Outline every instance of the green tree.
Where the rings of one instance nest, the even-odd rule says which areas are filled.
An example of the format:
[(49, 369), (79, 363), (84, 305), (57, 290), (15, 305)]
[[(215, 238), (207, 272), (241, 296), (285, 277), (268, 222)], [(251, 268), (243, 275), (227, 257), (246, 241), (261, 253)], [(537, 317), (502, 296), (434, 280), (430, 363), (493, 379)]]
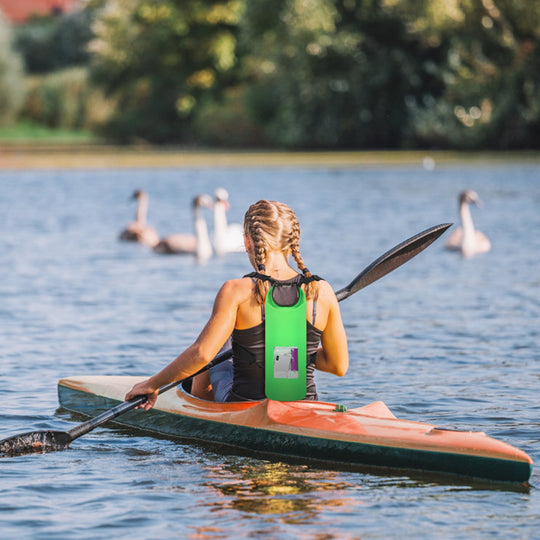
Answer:
[(441, 61), (439, 48), (428, 46), (410, 33), (401, 18), (386, 7), (382, 0), (357, 1), (351, 0), (249, 0), (242, 24), (244, 47), (252, 51), (246, 67), (253, 82), (248, 95), (250, 109), (275, 143), (290, 147), (402, 147), (410, 120), (409, 102), (419, 100), (425, 91), (441, 92), (441, 84), (431, 73), (431, 67)]
[(426, 94), (421, 101), (411, 101), (410, 105), (414, 121), (411, 132), (415, 145), (460, 148), (539, 148), (540, 142), (540, 4), (525, 0), (386, 0), (389, 7), (407, 23), (411, 33), (425, 44), (432, 44), (443, 52), (444, 61), (434, 67), (434, 74), (444, 85), (444, 91), (440, 95)]
[(193, 141), (191, 123), (197, 111), (207, 100), (219, 95), (235, 77), (236, 57), (236, 34), (243, 4), (239, 0), (217, 1), (193, 0), (109, 0), (93, 26), (95, 37), (90, 44), (94, 77), (117, 102), (117, 109), (106, 129), (108, 135), (125, 142), (138, 138), (157, 143)]
[(15, 119), (23, 101), (25, 88), (23, 76), (22, 60), (18, 54), (13, 50), (12, 43), (12, 34), (11, 29), (3, 17), (0, 10), (0, 124), (5, 125), (10, 123)]

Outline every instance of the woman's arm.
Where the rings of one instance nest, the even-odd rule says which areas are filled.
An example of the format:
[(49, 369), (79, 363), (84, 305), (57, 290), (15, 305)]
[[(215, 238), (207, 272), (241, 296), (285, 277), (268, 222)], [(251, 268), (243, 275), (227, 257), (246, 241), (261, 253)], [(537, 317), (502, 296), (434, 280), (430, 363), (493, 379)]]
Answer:
[(229, 337), (234, 329), (239, 302), (240, 280), (232, 280), (227, 282), (222, 286), (215, 299), (211, 316), (197, 339), (173, 361), (156, 374), (144, 381), (135, 385), (125, 396), (126, 401), (140, 395), (147, 395), (148, 400), (142, 407), (147, 410), (153, 407), (158, 396), (159, 387), (174, 381), (183, 379), (197, 372), (212, 360)]
[(319, 293), (320, 299), (327, 303), (328, 307), (328, 314), (327, 323), (323, 331), (321, 338), (321, 343), (322, 347), (319, 347), (316, 360), (316, 369), (341, 376), (346, 374), (349, 364), (349, 359), (346, 335), (342, 321), (338, 302), (334, 292), (328, 283), (324, 282), (320, 282), (321, 286)]

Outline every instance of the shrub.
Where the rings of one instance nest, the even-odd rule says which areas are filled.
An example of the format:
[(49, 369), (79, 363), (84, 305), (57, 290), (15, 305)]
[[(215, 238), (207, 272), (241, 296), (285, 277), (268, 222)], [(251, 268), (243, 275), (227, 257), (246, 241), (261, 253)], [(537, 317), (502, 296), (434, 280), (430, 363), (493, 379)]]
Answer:
[(25, 87), (21, 57), (12, 49), (12, 34), (9, 26), (0, 12), (0, 125), (6, 125), (12, 123), (17, 116), (24, 99)]
[(106, 121), (111, 113), (113, 106), (111, 100), (105, 99), (101, 91), (93, 87), (89, 81), (88, 69), (79, 67), (51, 73), (47, 75), (30, 77), (28, 81), (29, 89), (22, 113), (23, 117), (33, 122), (54, 128), (77, 129), (94, 129)]
[(88, 41), (92, 38), (91, 26), (94, 15), (94, 10), (90, 8), (76, 10), (71, 14), (34, 17), (24, 24), (17, 26), (15, 34), (15, 44), (17, 49), (23, 57), (27, 73), (36, 74), (49, 73), (77, 65), (87, 65), (89, 61), (89, 55), (86, 48)]
[(222, 102), (208, 101), (198, 109), (193, 122), (194, 131), (198, 142), (205, 144), (229, 147), (256, 147), (265, 146), (268, 142), (265, 138), (263, 132), (248, 116), (245, 105), (244, 91), (238, 87), (227, 91)]

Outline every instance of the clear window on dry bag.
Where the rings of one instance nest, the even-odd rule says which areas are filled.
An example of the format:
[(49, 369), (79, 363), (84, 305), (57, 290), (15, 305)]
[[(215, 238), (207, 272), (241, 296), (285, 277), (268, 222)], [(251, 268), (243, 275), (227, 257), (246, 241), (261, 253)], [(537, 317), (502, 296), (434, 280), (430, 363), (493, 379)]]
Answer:
[(299, 375), (298, 360), (298, 347), (292, 347), (276, 346), (274, 349), (274, 378), (285, 379), (297, 379)]

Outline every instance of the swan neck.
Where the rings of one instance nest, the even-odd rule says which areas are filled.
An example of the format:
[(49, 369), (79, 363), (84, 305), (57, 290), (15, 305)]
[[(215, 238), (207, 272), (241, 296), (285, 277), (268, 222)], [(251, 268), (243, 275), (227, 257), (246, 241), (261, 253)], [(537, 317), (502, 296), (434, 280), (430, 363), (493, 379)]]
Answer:
[(216, 253), (221, 254), (225, 253), (226, 251), (225, 245), (226, 241), (226, 235), (228, 226), (226, 214), (226, 210), (225, 205), (217, 201), (214, 206), (214, 233), (213, 231), (214, 239), (214, 244), (216, 249)]
[(463, 230), (463, 237), (462, 246), (461, 250), (464, 256), (469, 256), (473, 254), (475, 250), (476, 235), (474, 226), (471, 214), (469, 205), (467, 203), (463, 203), (460, 208), (460, 216), (462, 224)]
[(228, 225), (226, 213), (226, 209), (224, 205), (220, 203), (216, 203), (214, 206), (214, 215), (215, 229), (226, 230)]
[(139, 197), (138, 202), (136, 214), (136, 222), (142, 225), (145, 225), (147, 220), (148, 202), (148, 197), (144, 195)]
[(469, 204), (465, 203), (460, 206), (460, 216), (462, 224), (464, 231), (474, 232), (474, 226), (471, 214)]
[(194, 212), (194, 227), (196, 238), (196, 255), (199, 260), (208, 259), (212, 254), (212, 247), (209, 235), (206, 221), (201, 208), (199, 207), (195, 207)]

